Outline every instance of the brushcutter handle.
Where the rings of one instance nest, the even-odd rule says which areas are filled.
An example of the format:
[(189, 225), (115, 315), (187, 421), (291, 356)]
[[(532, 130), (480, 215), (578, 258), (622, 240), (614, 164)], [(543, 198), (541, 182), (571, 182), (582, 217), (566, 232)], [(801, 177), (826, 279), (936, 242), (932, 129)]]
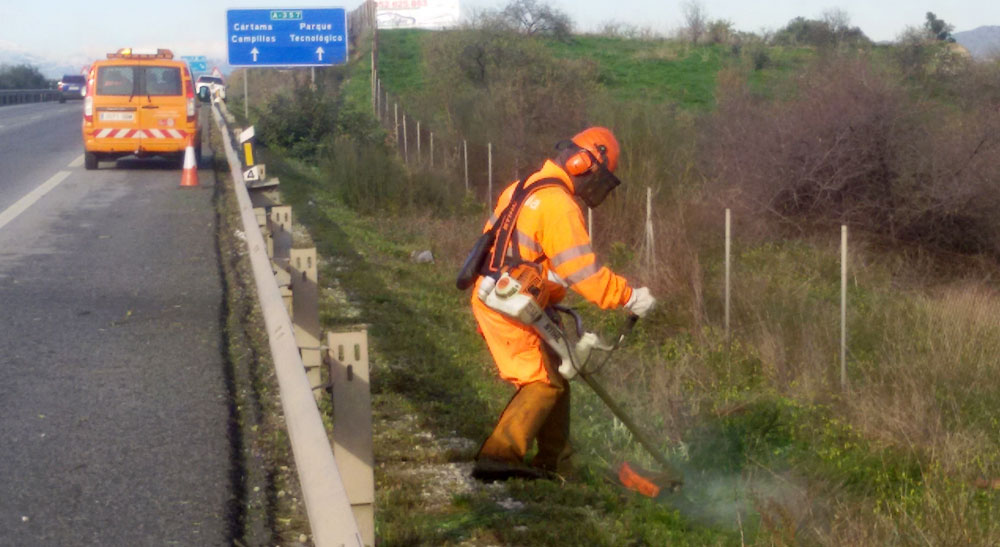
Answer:
[(579, 315), (574, 309), (559, 305), (553, 305), (552, 307), (555, 311), (569, 315), (574, 319), (577, 336), (582, 336), (585, 331), (584, 330), (581, 317)]
[(640, 318), (640, 316), (636, 314), (630, 312), (626, 315), (628, 315), (626, 324), (625, 329), (623, 329), (626, 333), (633, 328)]
[(639, 315), (633, 313), (629, 313), (626, 322), (623, 326), (612, 348), (612, 351), (620, 345), (624, 339), (633, 329), (640, 317)]

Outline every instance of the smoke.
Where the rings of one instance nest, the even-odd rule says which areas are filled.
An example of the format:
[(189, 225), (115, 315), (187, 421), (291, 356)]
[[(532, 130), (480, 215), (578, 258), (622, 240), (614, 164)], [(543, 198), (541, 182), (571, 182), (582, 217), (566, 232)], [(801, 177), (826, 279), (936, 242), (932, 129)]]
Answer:
[(771, 521), (783, 521), (793, 527), (804, 518), (809, 511), (810, 501), (805, 488), (795, 482), (795, 478), (759, 469), (738, 473), (707, 470), (684, 470), (685, 483), (682, 489), (665, 497), (664, 501), (676, 509), (685, 517), (699, 524), (742, 532), (749, 529), (755, 529), (763, 517)]

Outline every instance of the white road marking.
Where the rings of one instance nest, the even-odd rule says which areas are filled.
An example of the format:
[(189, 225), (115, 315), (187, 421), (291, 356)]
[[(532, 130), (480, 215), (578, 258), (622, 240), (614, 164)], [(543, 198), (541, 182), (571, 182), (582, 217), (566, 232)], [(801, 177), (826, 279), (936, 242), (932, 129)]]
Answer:
[(0, 213), (0, 229), (13, 220), (49, 192), (57, 186), (70, 175), (70, 171), (59, 171), (49, 179), (22, 198), (7, 209)]
[(68, 167), (73, 168), (80, 167), (84, 162), (84, 156), (80, 155), (68, 164)]

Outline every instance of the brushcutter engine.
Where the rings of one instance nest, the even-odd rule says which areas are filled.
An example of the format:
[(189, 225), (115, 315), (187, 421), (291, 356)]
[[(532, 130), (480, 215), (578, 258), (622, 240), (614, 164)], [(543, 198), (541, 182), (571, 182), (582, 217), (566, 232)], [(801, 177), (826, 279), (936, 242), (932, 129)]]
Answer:
[(579, 372), (583, 372), (594, 349), (607, 351), (613, 349), (602, 344), (596, 334), (589, 332), (581, 333), (575, 344), (571, 342), (561, 328), (554, 322), (545, 309), (552, 297), (552, 283), (543, 278), (543, 270), (539, 265), (532, 263), (525, 263), (502, 272), (499, 278), (495, 281), (490, 277), (485, 277), (480, 285), (477, 295), (488, 307), (498, 312), (533, 328), (539, 335), (562, 359), (557, 371), (567, 380), (573, 379)]

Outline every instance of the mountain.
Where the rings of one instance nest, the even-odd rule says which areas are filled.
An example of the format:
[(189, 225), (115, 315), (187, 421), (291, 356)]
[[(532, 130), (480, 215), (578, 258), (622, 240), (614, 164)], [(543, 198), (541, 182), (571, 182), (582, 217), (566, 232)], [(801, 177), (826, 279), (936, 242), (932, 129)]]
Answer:
[[(10, 43), (6, 43), (0, 40), (0, 65), (17, 65), (26, 64), (38, 68), (42, 75), (56, 81), (66, 74), (79, 74), (96, 59), (80, 53), (62, 58), (55, 59), (31, 53)], [(226, 76), (232, 69), (225, 59), (209, 57), (206, 62), (207, 68), (210, 72), (213, 67), (218, 67)], [(175, 51), (176, 58), (180, 58), (181, 54)]]
[(975, 59), (1000, 58), (1000, 26), (982, 26), (972, 30), (952, 33), (952, 35), (958, 43), (967, 49)]
[(89, 64), (90, 60), (80, 56), (70, 57), (62, 59), (49, 59), (15, 48), (5, 47), (0, 43), (0, 65), (19, 65), (26, 64), (38, 68), (40, 73), (47, 78), (57, 80), (65, 74), (79, 74), (83, 68)]

